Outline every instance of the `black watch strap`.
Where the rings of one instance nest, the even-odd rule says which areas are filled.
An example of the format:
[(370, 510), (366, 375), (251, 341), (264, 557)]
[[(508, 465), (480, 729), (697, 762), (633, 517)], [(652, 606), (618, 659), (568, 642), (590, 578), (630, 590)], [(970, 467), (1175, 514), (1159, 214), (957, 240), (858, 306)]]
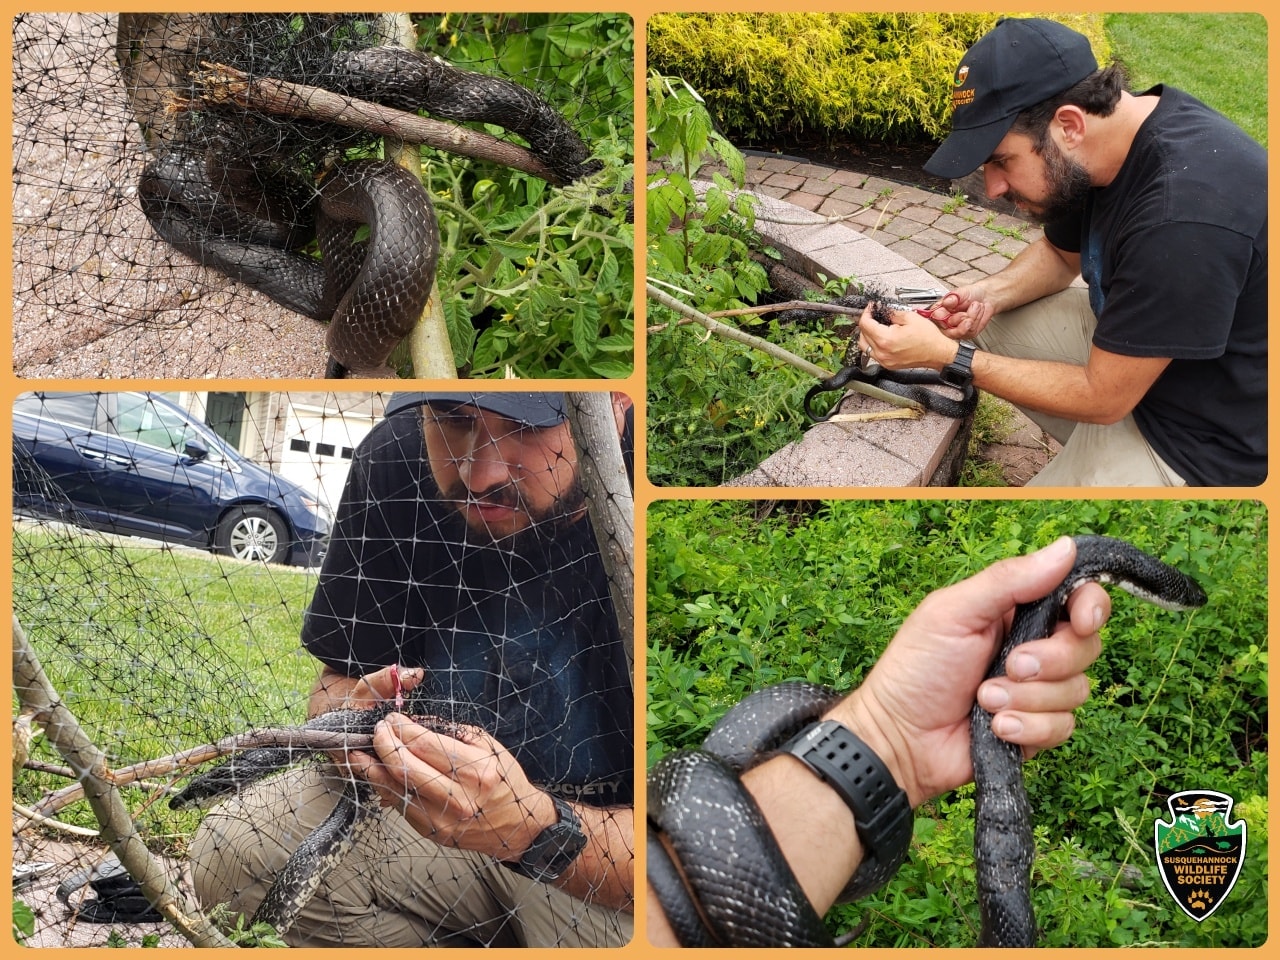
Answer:
[(570, 804), (554, 794), (549, 794), (557, 812), (557, 822), (543, 829), (518, 861), (504, 861), (505, 865), (518, 874), (540, 882), (550, 882), (560, 877), (578, 856), (587, 843), (580, 821)]
[(967, 341), (959, 341), (956, 358), (940, 370), (940, 379), (946, 384), (962, 389), (971, 385), (973, 380), (972, 361), (976, 348), (974, 344)]
[(866, 896), (888, 882), (905, 860), (913, 831), (914, 817), (907, 797), (883, 762), (863, 741), (837, 720), (824, 720), (812, 724), (785, 745), (783, 751), (798, 758), (841, 796), (854, 815), (857, 832), (863, 848), (863, 860), (839, 899), (844, 902)]

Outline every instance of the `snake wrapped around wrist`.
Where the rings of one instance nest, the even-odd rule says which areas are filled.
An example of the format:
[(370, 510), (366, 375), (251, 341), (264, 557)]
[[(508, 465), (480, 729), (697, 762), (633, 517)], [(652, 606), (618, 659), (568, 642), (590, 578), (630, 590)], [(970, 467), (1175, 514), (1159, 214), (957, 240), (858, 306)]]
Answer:
[[(795, 878), (754, 803), (737, 778), (743, 768), (770, 757), (778, 746), (831, 708), (841, 696), (815, 684), (791, 682), (756, 692), (726, 714), (698, 750), (675, 751), (658, 762), (649, 772), (649, 881), (678, 940), (689, 945), (754, 946), (831, 946), (834, 941)], [(1031, 900), (1031, 866), (1034, 855), (1032, 814), (1023, 782), (1021, 748), (994, 736), (990, 715), (975, 703), (970, 718), (970, 743), (975, 785), (975, 857), (981, 918), (980, 946), (1035, 946), (1036, 926)], [(1185, 610), (1203, 605), (1208, 599), (1196, 581), (1124, 541), (1103, 536), (1077, 536), (1077, 559), (1065, 579), (1043, 599), (1017, 605), (1012, 623), (988, 671), (987, 678), (1003, 676), (1010, 651), (1024, 642), (1049, 636), (1064, 613), (1069, 595), (1084, 582), (1110, 583), (1169, 610)], [(845, 892), (842, 901), (870, 893), (865, 885)]]

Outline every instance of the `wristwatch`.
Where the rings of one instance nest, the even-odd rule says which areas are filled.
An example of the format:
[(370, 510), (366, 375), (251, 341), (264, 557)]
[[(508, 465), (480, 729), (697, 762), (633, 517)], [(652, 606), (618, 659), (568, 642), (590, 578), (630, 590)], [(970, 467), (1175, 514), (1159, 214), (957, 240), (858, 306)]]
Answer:
[(586, 844), (586, 838), (579, 819), (569, 804), (553, 794), (549, 794), (557, 812), (557, 822), (543, 829), (518, 861), (505, 861), (506, 866), (521, 875), (539, 882), (550, 882), (560, 877), (578, 856)]
[(895, 874), (907, 856), (914, 825), (914, 815), (906, 795), (882, 760), (855, 734), (837, 720), (823, 720), (810, 725), (783, 746), (782, 751), (797, 758), (839, 794), (853, 814), (857, 833), (863, 848), (863, 860), (837, 900), (842, 904), (868, 895), (886, 884)]
[(972, 365), (972, 359), (976, 349), (975, 345), (966, 341), (960, 341), (955, 359), (940, 370), (940, 377), (943, 383), (962, 389), (971, 385), (973, 380)]

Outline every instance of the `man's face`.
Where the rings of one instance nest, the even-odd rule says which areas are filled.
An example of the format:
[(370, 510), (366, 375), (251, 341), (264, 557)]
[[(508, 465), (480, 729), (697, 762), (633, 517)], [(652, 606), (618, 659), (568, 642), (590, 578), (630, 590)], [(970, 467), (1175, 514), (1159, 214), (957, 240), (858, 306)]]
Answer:
[(579, 484), (576, 454), (567, 422), (544, 428), (532, 427), (472, 405), (435, 404), (424, 409), (424, 427), (429, 465), (442, 495), (456, 508), (471, 530), (494, 542), (526, 534), (534, 538), (551, 537), (566, 524), (581, 517), (586, 502)]
[(1061, 151), (1052, 137), (1048, 138), (1042, 154), (1036, 154), (1032, 147), (1033, 140), (1025, 134), (1011, 132), (1006, 135), (984, 166), (986, 193), (993, 199), (1003, 196), (1038, 223), (1043, 224), (1053, 221), (1079, 208), (1092, 184), (1087, 170)]

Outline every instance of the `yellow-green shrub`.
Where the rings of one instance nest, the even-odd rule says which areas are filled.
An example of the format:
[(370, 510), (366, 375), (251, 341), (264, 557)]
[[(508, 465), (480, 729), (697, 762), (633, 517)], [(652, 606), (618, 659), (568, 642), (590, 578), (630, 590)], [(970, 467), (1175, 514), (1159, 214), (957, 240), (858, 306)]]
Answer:
[[(995, 24), (997, 14), (773, 13), (735, 14), (657, 14), (649, 20), (648, 52), (650, 69), (683, 78), (705, 97), (711, 112), (728, 136), (740, 142), (805, 131), (830, 137), (841, 135), (894, 142), (943, 138), (950, 125), (950, 90), (953, 73), (966, 49)], [(1100, 14), (1057, 15), (1053, 17), (1089, 36), (1101, 64), (1110, 57)]]

